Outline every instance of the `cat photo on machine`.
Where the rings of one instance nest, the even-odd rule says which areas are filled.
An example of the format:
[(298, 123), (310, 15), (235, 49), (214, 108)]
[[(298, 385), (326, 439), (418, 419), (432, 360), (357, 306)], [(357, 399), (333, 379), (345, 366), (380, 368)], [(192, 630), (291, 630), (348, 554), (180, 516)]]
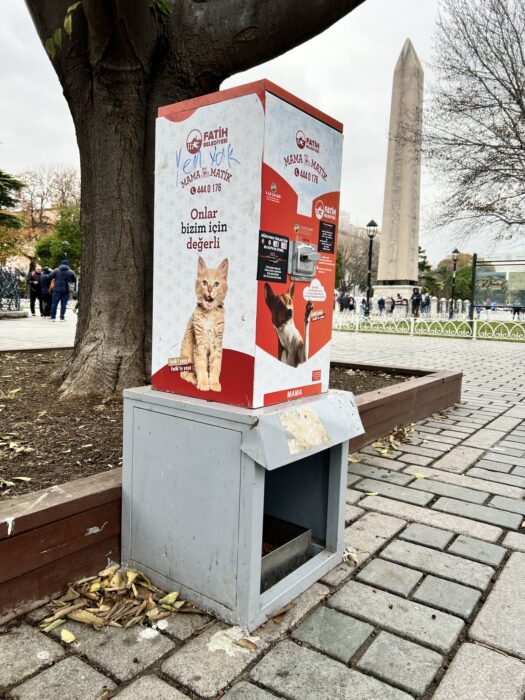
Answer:
[(193, 365), (193, 370), (181, 372), (181, 378), (197, 387), (201, 391), (221, 391), (220, 377), (222, 361), (224, 322), (224, 302), (228, 289), (228, 261), (226, 257), (217, 268), (208, 268), (202, 257), (198, 258), (195, 288), (197, 305), (188, 322), (184, 335), (181, 348), (181, 355), (187, 363)]

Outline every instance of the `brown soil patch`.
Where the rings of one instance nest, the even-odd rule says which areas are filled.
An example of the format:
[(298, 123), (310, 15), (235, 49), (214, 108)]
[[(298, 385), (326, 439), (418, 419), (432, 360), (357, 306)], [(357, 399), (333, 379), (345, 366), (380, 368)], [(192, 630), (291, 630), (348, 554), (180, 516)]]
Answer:
[[(101, 472), (120, 466), (122, 459), (122, 401), (117, 399), (99, 399), (65, 400), (58, 397), (59, 380), (53, 377), (54, 372), (68, 359), (71, 350), (48, 350), (40, 352), (0, 352), (0, 501), (12, 497)], [(403, 381), (408, 377), (379, 372), (369, 372), (332, 368), (330, 378), (330, 387), (360, 394)], [(29, 478), (28, 482), (15, 477)]]
[(122, 425), (122, 401), (101, 399), (64, 400), (58, 397), (59, 382), (52, 375), (69, 357), (71, 350), (48, 350), (40, 352), (0, 352), (0, 478), (11, 482), (14, 477), (29, 477), (29, 482), (14, 480), (14, 486), (0, 485), (0, 499), (42, 489), (57, 484), (98, 473), (121, 465)]
[(356, 369), (349, 369), (336, 367), (332, 367), (330, 371), (330, 379), (329, 384), (332, 389), (351, 391), (356, 395), (384, 388), (391, 385), (400, 383), (413, 378), (409, 376), (392, 374), (385, 371), (367, 371)]

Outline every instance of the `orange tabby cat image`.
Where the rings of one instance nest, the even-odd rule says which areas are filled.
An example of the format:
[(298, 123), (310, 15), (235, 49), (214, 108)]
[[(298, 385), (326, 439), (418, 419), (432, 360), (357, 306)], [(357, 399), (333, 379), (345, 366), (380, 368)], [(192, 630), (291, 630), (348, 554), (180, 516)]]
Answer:
[(228, 258), (224, 259), (217, 268), (208, 268), (203, 259), (199, 257), (195, 286), (197, 305), (188, 322), (181, 347), (181, 356), (193, 364), (193, 370), (181, 372), (181, 378), (188, 382), (196, 385), (199, 390), (206, 391), (221, 391), (220, 376), (222, 360), (222, 346), (224, 326), (224, 301), (227, 291)]

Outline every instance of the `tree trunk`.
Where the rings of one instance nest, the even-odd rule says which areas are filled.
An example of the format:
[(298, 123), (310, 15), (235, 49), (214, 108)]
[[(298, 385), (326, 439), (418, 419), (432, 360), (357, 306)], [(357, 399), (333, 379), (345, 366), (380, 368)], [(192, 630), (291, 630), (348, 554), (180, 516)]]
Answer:
[(153, 79), (140, 71), (110, 71), (97, 78), (93, 85), (89, 112), (73, 107), (80, 154), (82, 178), (81, 204), (81, 224), (83, 235), (79, 314), (74, 351), (65, 369), (62, 390), (66, 395), (112, 394), (130, 386), (142, 385), (149, 379), (151, 348), (153, 220), (154, 131), (157, 107), (162, 104), (186, 99), (190, 94), (182, 89), (163, 98), (152, 87)]
[(75, 117), (80, 154), (82, 178), (81, 195), (81, 225), (83, 233), (79, 318), (74, 353), (67, 367), (63, 389), (68, 393), (111, 393), (125, 386), (143, 384), (145, 379), (145, 353), (147, 301), (145, 291), (145, 271), (150, 254), (151, 230), (146, 211), (146, 204), (149, 194), (144, 178), (144, 164), (146, 151), (143, 127), (146, 113), (145, 92), (141, 76), (127, 75), (119, 83), (117, 96), (112, 78), (119, 80), (119, 76), (105, 75), (94, 82), (91, 109)]
[[(74, 119), (81, 164), (81, 203), (82, 255), (79, 315), (74, 351), (63, 373), (62, 393), (69, 396), (114, 394), (129, 386), (144, 384), (149, 378), (151, 338), (154, 142), (155, 118), (158, 107), (219, 89), (221, 81), (233, 74), (274, 57), (318, 34), (365, 0), (275, 0), (243, 0), (241, 11), (237, 0), (167, 2), (168, 13), (159, 13), (151, 0), (83, 0), (75, 5), (71, 36), (64, 37), (52, 60)], [(71, 0), (25, 0), (43, 45), (64, 22)]]

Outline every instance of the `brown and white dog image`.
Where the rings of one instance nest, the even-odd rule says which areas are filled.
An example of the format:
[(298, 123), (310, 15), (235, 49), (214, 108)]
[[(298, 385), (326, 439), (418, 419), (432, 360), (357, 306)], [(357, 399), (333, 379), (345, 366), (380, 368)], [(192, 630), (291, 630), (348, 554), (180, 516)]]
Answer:
[(293, 300), (295, 285), (293, 281), (288, 291), (282, 294), (275, 294), (269, 284), (265, 283), (265, 301), (271, 312), (273, 325), (277, 333), (278, 339), (278, 356), (279, 360), (291, 366), (296, 367), (308, 360), (308, 341), (309, 319), (313, 306), (310, 301), (307, 302), (305, 314), (305, 341), (294, 324), (294, 305)]

